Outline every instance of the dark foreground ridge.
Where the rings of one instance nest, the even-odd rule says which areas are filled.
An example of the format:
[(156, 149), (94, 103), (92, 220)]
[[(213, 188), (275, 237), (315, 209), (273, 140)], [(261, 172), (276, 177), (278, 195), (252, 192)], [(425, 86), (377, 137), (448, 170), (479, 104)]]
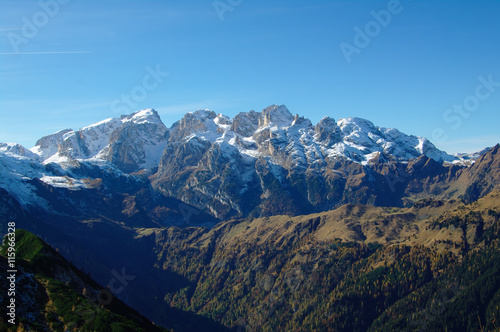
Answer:
[[(0, 253), (0, 285), (2, 290), (0, 331), (18, 331), (19, 328), (28, 331), (60, 331), (67, 330), (90, 331), (169, 331), (152, 323), (142, 315), (122, 302), (119, 298), (115, 297), (110, 289), (101, 286), (91, 279), (89, 275), (80, 271), (53, 249), (32, 233), (19, 229), (15, 232), (17, 247), (16, 253), (17, 267), (17, 278), (15, 284), (16, 317), (14, 325), (8, 323), (7, 292), (3, 291), (9, 289), (8, 278), (7, 246), (5, 243)], [(195, 326), (205, 326), (207, 330), (224, 331), (225, 328), (210, 320), (178, 309), (173, 308), (165, 311), (164, 315), (176, 331)]]

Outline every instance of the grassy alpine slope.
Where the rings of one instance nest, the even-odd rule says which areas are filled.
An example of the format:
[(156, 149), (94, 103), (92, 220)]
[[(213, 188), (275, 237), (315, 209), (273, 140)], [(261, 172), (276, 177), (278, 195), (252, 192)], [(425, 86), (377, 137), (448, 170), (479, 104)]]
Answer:
[(411, 208), (382, 208), (358, 205), (347, 205), (333, 211), (298, 217), (279, 216), (259, 219), (224, 222), (209, 230), (194, 228), (138, 229), (139, 237), (155, 236), (158, 266), (180, 278), (164, 296), (165, 303), (180, 309), (193, 311), (232, 327), (242, 326), (255, 331), (391, 331), (448, 330), (459, 331), (494, 330), (499, 328), (500, 282), (499, 206), (500, 192), (494, 192), (469, 205), (457, 201), (423, 200)]
[[(18, 272), (16, 282), (16, 297), (17, 323), (14, 327), (6, 321), (6, 310), (7, 292), (3, 290), (0, 299), (1, 305), (1, 313), (0, 330), (5, 331), (167, 331), (154, 325), (141, 315), (116, 298), (98, 301), (102, 287), (85, 274), (78, 270), (40, 239), (31, 233), (18, 229), (16, 233), (16, 260)], [(6, 272), (7, 270), (6, 243), (0, 251), (0, 283), (2, 290), (8, 289)]]

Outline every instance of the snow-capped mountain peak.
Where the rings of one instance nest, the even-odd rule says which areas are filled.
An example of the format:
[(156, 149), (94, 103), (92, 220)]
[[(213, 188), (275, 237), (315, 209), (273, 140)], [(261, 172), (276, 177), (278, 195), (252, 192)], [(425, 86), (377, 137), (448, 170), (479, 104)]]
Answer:
[(36, 161), (40, 161), (40, 156), (35, 153), (31, 151), (23, 146), (17, 143), (10, 143), (6, 142), (8, 143), (0, 143), (0, 153), (1, 153), (23, 157)]
[(337, 123), (337, 125), (341, 128), (344, 133), (351, 133), (355, 131), (360, 131), (368, 133), (368, 132), (372, 132), (376, 130), (376, 128), (372, 122), (368, 120), (362, 118), (356, 117), (349, 117), (344, 119), (340, 119)]
[(144, 109), (128, 115), (124, 115), (119, 118), (110, 118), (82, 128), (76, 131), (68, 129), (46, 136), (39, 140), (36, 145), (31, 151), (39, 156), (44, 163), (58, 162), (66, 162), (72, 159), (84, 160), (93, 159), (105, 160), (117, 163), (129, 171), (133, 169), (137, 170), (141, 167), (148, 169), (156, 167), (165, 146), (168, 133), (167, 129), (154, 109)]
[(275, 125), (279, 127), (287, 127), (291, 125), (294, 119), (294, 117), (287, 108), (287, 107), (283, 105), (279, 106), (275, 105), (271, 105), (262, 111), (259, 121), (259, 127), (263, 127), (268, 126)]
[(126, 116), (122, 116), (121, 121), (123, 123), (130, 121), (131, 121), (136, 124), (150, 123), (154, 123), (159, 125), (163, 125), (163, 122), (162, 122), (160, 117), (157, 112), (153, 109), (149, 108), (151, 109), (146, 109), (138, 111)]

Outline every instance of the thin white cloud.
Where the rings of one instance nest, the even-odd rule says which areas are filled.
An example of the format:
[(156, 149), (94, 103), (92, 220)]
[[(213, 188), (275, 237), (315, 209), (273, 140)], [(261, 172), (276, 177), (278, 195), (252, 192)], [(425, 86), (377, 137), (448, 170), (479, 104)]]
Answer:
[(36, 55), (55, 54), (85, 54), (92, 53), (89, 51), (51, 51), (49, 52), (14, 52), (0, 53), (0, 55)]

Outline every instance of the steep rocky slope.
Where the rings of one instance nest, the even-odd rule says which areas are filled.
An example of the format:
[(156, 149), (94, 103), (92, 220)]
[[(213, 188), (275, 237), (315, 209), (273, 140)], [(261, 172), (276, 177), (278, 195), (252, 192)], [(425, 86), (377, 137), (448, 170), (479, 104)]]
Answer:
[[(97, 330), (122, 331), (167, 331), (153, 324), (140, 314), (112, 296), (108, 289), (101, 287), (87, 275), (78, 270), (45, 243), (32, 234), (23, 230), (17, 230), (15, 234), (16, 238), (16, 257), (17, 271), (15, 283), (15, 296), (9, 298), (4, 290), (9, 289), (8, 269), (6, 245), (1, 249), (0, 264), (2, 277), (0, 281), (2, 292), (0, 299), (1, 308), (0, 329), (4, 331), (53, 331), (68, 330), (91, 331)], [(15, 326), (6, 321), (13, 317), (7, 316), (7, 305), (10, 298), (14, 298), (16, 307)]]

